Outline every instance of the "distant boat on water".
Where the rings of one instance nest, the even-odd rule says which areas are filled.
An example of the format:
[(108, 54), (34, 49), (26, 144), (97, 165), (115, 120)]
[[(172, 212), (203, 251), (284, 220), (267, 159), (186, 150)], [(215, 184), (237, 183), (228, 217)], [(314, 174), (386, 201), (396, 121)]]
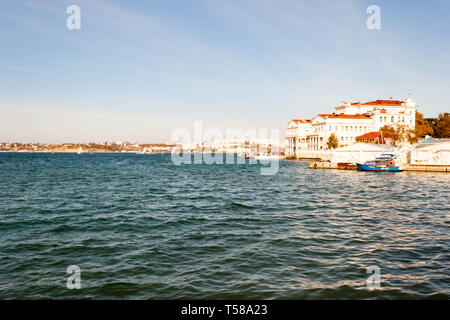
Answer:
[(265, 153), (261, 153), (251, 154), (250, 157), (256, 160), (278, 160), (280, 159), (280, 155), (277, 153), (267, 152), (263, 152)]
[(375, 158), (375, 160), (366, 161), (364, 164), (357, 163), (357, 169), (361, 171), (365, 171), (388, 172), (398, 172), (403, 171), (397, 164), (397, 159), (395, 155), (386, 153), (381, 155), (380, 157)]
[(250, 159), (252, 155), (247, 153), (240, 153), (238, 156), (243, 158), (247, 160), (248, 159)]
[(143, 149), (138, 151), (137, 154), (151, 154), (153, 153), (153, 149), (149, 147), (150, 148), (144, 147)]
[(79, 155), (83, 153), (82, 147), (80, 146), (78, 150), (77, 154), (79, 154)]

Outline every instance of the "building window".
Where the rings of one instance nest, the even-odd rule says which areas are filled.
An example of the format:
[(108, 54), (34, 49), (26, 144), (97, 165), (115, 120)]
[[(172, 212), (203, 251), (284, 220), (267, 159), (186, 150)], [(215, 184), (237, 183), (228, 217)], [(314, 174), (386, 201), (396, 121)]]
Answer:
[(394, 116), (391, 117), (391, 122), (394, 122)]

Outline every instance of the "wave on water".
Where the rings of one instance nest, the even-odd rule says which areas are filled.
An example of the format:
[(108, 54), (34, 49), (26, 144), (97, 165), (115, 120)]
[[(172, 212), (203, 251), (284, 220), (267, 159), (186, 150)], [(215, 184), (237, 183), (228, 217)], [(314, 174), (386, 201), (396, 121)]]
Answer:
[[(304, 162), (281, 162), (278, 174), (269, 177), (260, 175), (258, 166), (244, 165), (173, 165), (169, 155), (97, 154), (80, 156), (68, 154), (0, 154), (0, 200), (0, 299), (85, 298), (89, 299), (130, 298), (137, 299), (450, 299), (449, 237), (450, 207), (449, 175), (429, 173), (367, 174), (354, 171), (324, 170), (309, 170)], [(81, 270), (82, 290), (68, 290), (66, 286), (66, 268), (76, 264)], [(380, 289), (368, 289), (368, 266), (378, 266), (381, 274)]]

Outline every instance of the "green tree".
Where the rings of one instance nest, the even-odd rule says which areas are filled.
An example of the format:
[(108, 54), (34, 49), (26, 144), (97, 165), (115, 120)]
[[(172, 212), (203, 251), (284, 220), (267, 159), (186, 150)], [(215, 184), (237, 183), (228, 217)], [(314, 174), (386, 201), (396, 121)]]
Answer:
[(423, 138), (428, 135), (432, 136), (434, 134), (434, 130), (433, 129), (425, 120), (422, 113), (416, 111), (415, 116), (415, 128), (413, 133), (409, 133), (407, 134), (417, 140)]
[(406, 126), (402, 125), (398, 125), (394, 127), (387, 125), (386, 125), (381, 128), (380, 127), (380, 131), (385, 132), (391, 140), (393, 145), (397, 146), (402, 142), (406, 140), (407, 140), (411, 143), (415, 143), (417, 141), (415, 136), (412, 130), (408, 129)]
[(380, 128), (380, 131), (387, 133), (389, 135), (390, 135), (394, 132), (394, 128), (388, 125), (384, 125), (384, 126)]
[(437, 121), (435, 130), (435, 134), (437, 138), (450, 138), (450, 113), (441, 113), (438, 118)]
[(436, 137), (436, 126), (438, 118), (426, 118), (424, 119), (426, 124), (430, 126), (433, 130), (433, 137)]
[(334, 133), (332, 133), (328, 139), (327, 144), (328, 149), (334, 149), (338, 147), (339, 143), (338, 139)]

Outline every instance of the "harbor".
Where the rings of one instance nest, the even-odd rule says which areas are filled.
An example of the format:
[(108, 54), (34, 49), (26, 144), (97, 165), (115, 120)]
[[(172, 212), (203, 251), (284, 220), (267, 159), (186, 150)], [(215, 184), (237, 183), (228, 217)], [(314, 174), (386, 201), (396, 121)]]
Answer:
[(450, 172), (450, 141), (436, 141), (432, 144), (419, 144), (405, 149), (368, 144), (358, 145), (351, 147), (321, 152), (319, 158), (309, 159), (309, 168), (316, 169), (332, 169), (357, 170), (357, 164), (366, 162), (388, 150), (394, 153), (399, 160), (399, 164), (402, 171), (444, 172)]
[[(319, 114), (310, 120), (293, 119), (288, 124), (286, 138), (286, 159), (293, 160), (309, 160), (309, 168), (316, 169), (331, 169), (396, 172), (401, 171), (450, 172), (450, 142), (448, 128), (450, 115), (446, 113), (440, 114), (438, 118), (430, 119), (424, 119), (415, 102), (409, 98), (402, 100), (391, 99), (387, 100), (380, 99), (363, 103), (359, 102), (350, 103), (342, 102), (335, 107), (336, 111), (330, 114)], [(378, 166), (373, 164), (384, 155), (391, 155), (392, 160), (385, 157), (388, 161)]]

